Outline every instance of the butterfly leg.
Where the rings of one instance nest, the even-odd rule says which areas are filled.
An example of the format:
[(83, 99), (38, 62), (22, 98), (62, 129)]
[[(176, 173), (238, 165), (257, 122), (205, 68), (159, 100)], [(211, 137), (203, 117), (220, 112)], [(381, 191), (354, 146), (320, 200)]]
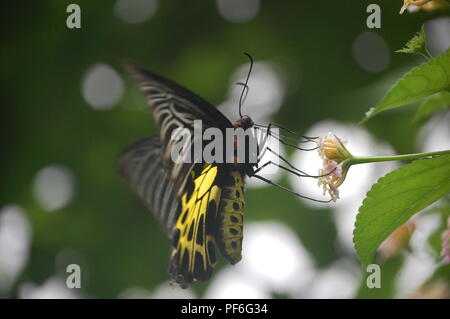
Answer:
[(293, 138), (277, 134), (271, 131), (272, 126), (278, 127), (272, 122), (271, 121), (267, 127), (257, 126), (255, 124), (255, 128), (259, 129), (266, 132), (266, 136), (264, 137), (264, 141), (263, 143), (265, 144), (269, 135), (273, 137), (278, 140), (278, 141), (284, 145), (291, 147), (298, 150), (305, 151), (311, 151), (315, 150), (319, 147), (317, 146), (310, 148), (303, 148), (288, 142), (284, 140), (287, 139), (293, 140), (298, 143), (303, 143), (314, 142), (314, 138), (310, 138), (310, 140), (303, 141), (299, 141), (297, 138)]
[(270, 164), (274, 165), (300, 177), (305, 177), (318, 178), (327, 176), (332, 174), (336, 169), (335, 167), (333, 170), (326, 174), (316, 175), (311, 175), (299, 169), (294, 166), (286, 159), (282, 156), (271, 149), (271, 148), (267, 147), (266, 149), (275, 155), (279, 158), (291, 168), (288, 168), (275, 162), (270, 161), (266, 163), (255, 171), (256, 172), (260, 171), (264, 167)]
[(254, 177), (267, 183), (271, 185), (286, 191), (298, 197), (306, 199), (317, 202), (324, 203), (328, 203), (332, 201), (332, 199), (328, 200), (320, 200), (316, 199), (306, 196), (300, 194), (281, 185), (273, 182), (259, 175), (255, 174), (251, 176)]
[[(258, 153), (257, 164), (259, 164), (266, 152), (267, 151), (269, 151), (279, 158), (284, 162), (292, 169), (301, 174), (302, 177), (320, 177), (322, 176), (311, 175), (293, 166), (289, 161), (279, 154), (271, 149), (269, 146), (264, 146), (267, 142), (269, 135), (273, 136), (271, 133), (271, 129), (273, 122), (270, 122), (265, 133), (266, 133), (264, 137), (261, 137), (261, 139), (259, 143), (257, 143), (258, 149), (257, 147)], [(265, 167), (270, 164), (276, 165), (285, 170), (290, 171), (288, 168), (279, 165), (271, 161), (267, 162), (269, 163), (266, 163), (262, 166), (257, 168), (255, 172), (261, 171), (263, 167)], [(259, 145), (263, 145), (262, 146), (264, 150), (263, 150), (262, 154), (260, 154)], [(299, 148), (297, 149), (304, 150), (314, 150), (312, 149), (303, 149)], [(297, 175), (299, 174), (293, 173)]]
[[(320, 200), (309, 197), (298, 193), (285, 187), (257, 174), (266, 167), (272, 164), (282, 169), (299, 177), (307, 177), (316, 178), (326, 176), (333, 173), (334, 170), (328, 174), (320, 175), (310, 175), (296, 168), (283, 157), (277, 153), (272, 150), (270, 147), (265, 148), (279, 157), (279, 158), (292, 168), (281, 165), (270, 160), (265, 163), (261, 165), (255, 170), (251, 176), (256, 178), (276, 187), (286, 191), (298, 197), (311, 200), (316, 202), (327, 203), (331, 202), (333, 199), (327, 200)], [(258, 165), (261, 160), (261, 158), (258, 159)]]
[[(261, 139), (257, 144), (257, 148), (258, 162), (256, 163), (259, 163), (260, 159), (263, 157), (265, 153), (267, 148), (264, 147), (270, 134), (271, 125), (273, 125), (270, 122), (265, 133), (265, 136), (261, 135)], [(260, 148), (259, 150), (260, 144), (263, 149), (262, 155), (261, 153), (260, 155)], [(261, 133), (264, 133), (263, 130), (260, 129)], [(254, 128), (259, 128), (257, 127), (256, 127)]]
[[(269, 160), (269, 161), (262, 165), (257, 168), (254, 172), (254, 174), (258, 173), (259, 172), (264, 168), (271, 164), (280, 168), (299, 177), (304, 177), (315, 178), (324, 177), (329, 175), (333, 173), (335, 169), (329, 173), (321, 175), (310, 175), (303, 172), (294, 167), (291, 169), (289, 168)], [(291, 164), (287, 162), (290, 166)], [(301, 172), (303, 173), (298, 173)]]
[[(286, 137), (289, 139), (293, 140), (295, 139), (296, 141), (302, 143), (313, 142), (319, 137), (311, 137), (300, 134), (283, 126), (272, 121), (271, 121), (267, 127), (272, 126), (280, 129), (296, 137)], [(256, 124), (256, 125), (261, 127), (265, 127), (264, 125), (260, 125)]]

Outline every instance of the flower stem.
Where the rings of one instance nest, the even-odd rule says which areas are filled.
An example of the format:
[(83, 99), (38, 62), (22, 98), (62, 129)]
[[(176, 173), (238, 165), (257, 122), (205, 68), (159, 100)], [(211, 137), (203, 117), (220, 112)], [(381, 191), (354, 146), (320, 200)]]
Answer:
[(419, 52), (426, 60), (429, 60), (433, 58), (433, 57), (426, 47), (424, 47), (423, 51)]
[(432, 152), (422, 153), (408, 154), (400, 155), (386, 156), (364, 157), (354, 157), (347, 159), (349, 165), (378, 162), (392, 161), (411, 160), (432, 156), (439, 155), (445, 155), (450, 154), (450, 150), (443, 151)]

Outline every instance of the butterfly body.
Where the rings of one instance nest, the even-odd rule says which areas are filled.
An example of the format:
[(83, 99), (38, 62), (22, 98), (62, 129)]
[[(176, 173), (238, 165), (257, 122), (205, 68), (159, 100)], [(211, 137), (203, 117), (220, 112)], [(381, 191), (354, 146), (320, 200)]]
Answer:
[(159, 130), (157, 135), (142, 140), (128, 147), (120, 156), (119, 165), (121, 175), (131, 186), (160, 223), (172, 242), (169, 265), (169, 272), (173, 281), (185, 289), (191, 282), (208, 280), (216, 263), (216, 245), (226, 260), (233, 264), (241, 260), (243, 233), (244, 201), (244, 177), (252, 174), (255, 163), (206, 163), (202, 161), (187, 161), (173, 162), (170, 157), (174, 142), (170, 135), (178, 128), (193, 130), (193, 121), (200, 119), (205, 127), (216, 127), (224, 131), (228, 128), (238, 127), (246, 129), (252, 126), (253, 122), (248, 116), (244, 116), (233, 124), (213, 106), (193, 93), (173, 82), (131, 63), (126, 63), (125, 67), (136, 79), (149, 104)]
[(243, 226), (245, 202), (244, 199), (244, 177), (240, 170), (233, 167), (230, 169), (230, 173), (226, 176), (224, 181), (221, 200), (218, 213), (217, 233), (218, 239), (218, 245), (222, 254), (231, 264), (235, 264), (241, 260), (242, 256), (241, 256), (243, 233)]

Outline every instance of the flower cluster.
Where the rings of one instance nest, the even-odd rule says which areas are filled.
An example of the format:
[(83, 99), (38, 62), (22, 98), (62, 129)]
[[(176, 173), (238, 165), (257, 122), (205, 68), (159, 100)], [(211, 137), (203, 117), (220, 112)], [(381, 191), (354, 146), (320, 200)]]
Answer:
[(317, 138), (316, 142), (318, 145), (318, 152), (323, 161), (323, 167), (319, 171), (318, 185), (323, 188), (324, 196), (327, 191), (334, 202), (339, 198), (339, 187), (344, 181), (349, 167), (346, 163), (346, 159), (352, 158), (352, 156), (345, 147), (346, 141), (340, 139), (336, 136), (330, 133), (326, 136)]
[(449, 264), (450, 264), (450, 216), (448, 219), (448, 229), (442, 233), (441, 237), (442, 241), (442, 251), (441, 253), (444, 258), (444, 263)]
[(400, 14), (404, 14), (402, 13), (411, 5), (417, 7), (418, 9), (422, 9), (428, 11), (432, 11), (448, 7), (448, 3), (444, 0), (404, 0), (403, 6), (402, 6), (400, 10)]

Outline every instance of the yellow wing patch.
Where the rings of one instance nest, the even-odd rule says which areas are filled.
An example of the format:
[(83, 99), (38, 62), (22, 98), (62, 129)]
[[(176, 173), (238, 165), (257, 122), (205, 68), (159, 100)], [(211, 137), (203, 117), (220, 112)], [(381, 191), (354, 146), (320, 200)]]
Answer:
[(172, 250), (169, 271), (174, 281), (184, 287), (193, 281), (203, 281), (208, 280), (212, 272), (212, 268), (216, 262), (215, 253), (215, 230), (217, 211), (219, 206), (222, 189), (217, 185), (219, 172), (218, 167), (211, 164), (205, 164), (200, 174), (196, 177), (195, 170), (191, 172), (193, 183), (192, 191), (186, 191), (181, 198), (181, 211), (174, 228), (172, 236)]

